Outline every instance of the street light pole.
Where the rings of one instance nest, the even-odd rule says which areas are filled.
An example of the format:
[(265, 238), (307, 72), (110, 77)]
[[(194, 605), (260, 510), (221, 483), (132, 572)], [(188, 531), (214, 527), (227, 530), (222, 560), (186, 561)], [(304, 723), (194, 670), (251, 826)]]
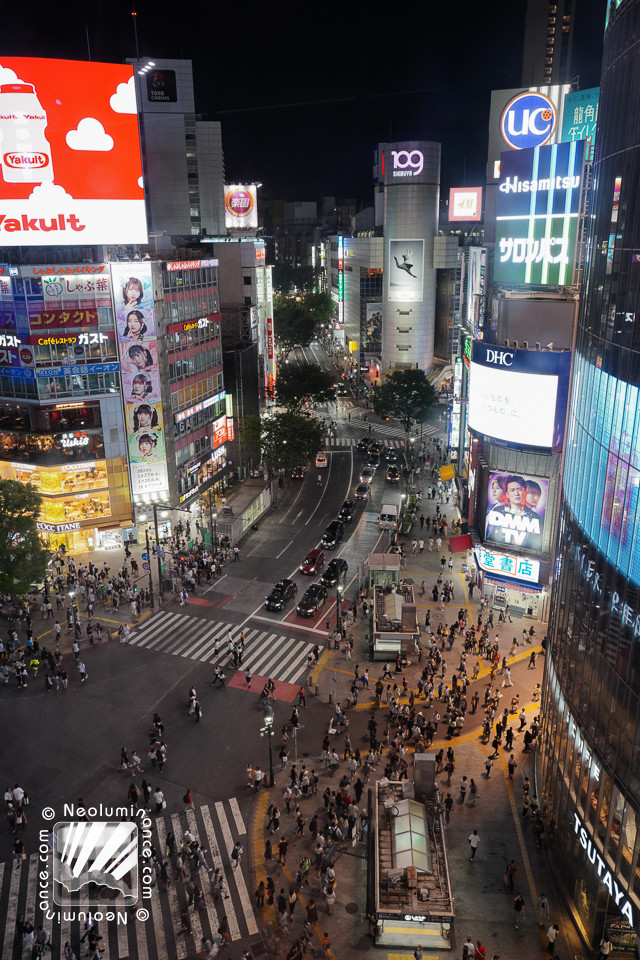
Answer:
[(269, 781), (270, 787), (274, 787), (274, 774), (271, 739), (274, 734), (273, 728), (274, 718), (274, 713), (272, 707), (267, 703), (263, 713), (264, 722), (264, 726), (260, 731), (262, 735), (266, 735), (268, 739), (269, 751)]
[(342, 584), (338, 582), (337, 587), (337, 621), (336, 626), (338, 634), (338, 638), (335, 645), (337, 645), (341, 639), (342, 635), (342, 622), (341, 599), (343, 588)]
[(153, 585), (151, 567), (151, 556), (150, 551), (149, 540), (148, 527), (145, 531), (146, 545), (146, 554), (148, 559), (147, 562), (149, 565), (149, 581), (150, 603), (152, 610), (155, 606), (154, 601)]
[[(154, 502), (153, 507), (154, 522), (156, 545), (156, 554), (158, 570), (158, 591), (160, 599), (163, 591), (162, 586), (162, 569), (161, 556), (163, 552), (160, 545), (159, 534), (157, 511), (157, 506)], [(148, 543), (147, 545), (147, 553), (148, 551)]]

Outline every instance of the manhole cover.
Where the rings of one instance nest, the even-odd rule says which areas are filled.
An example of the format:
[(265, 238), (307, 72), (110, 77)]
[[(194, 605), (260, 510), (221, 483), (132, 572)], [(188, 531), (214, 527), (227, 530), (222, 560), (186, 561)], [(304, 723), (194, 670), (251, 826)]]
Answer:
[(352, 902), (345, 905), (345, 909), (348, 914), (354, 914), (358, 913), (359, 908), (357, 903)]

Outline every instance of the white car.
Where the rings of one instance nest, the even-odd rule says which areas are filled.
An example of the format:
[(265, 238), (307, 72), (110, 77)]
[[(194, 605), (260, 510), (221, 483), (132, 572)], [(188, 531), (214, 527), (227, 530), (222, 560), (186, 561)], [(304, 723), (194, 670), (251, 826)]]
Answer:
[(315, 463), (316, 468), (328, 468), (328, 460), (326, 454), (320, 453), (316, 456)]

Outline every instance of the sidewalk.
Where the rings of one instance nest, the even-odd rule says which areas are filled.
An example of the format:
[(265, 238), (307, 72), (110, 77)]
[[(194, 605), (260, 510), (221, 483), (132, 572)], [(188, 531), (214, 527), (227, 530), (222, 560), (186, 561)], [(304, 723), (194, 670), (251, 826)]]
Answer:
[[(488, 956), (524, 960), (547, 955), (545, 930), (550, 923), (558, 923), (557, 954), (562, 958), (585, 956), (584, 948), (555, 883), (549, 861), (532, 834), (530, 819), (521, 818), (522, 782), (526, 775), (531, 781), (531, 796), (536, 795), (535, 752), (523, 752), (523, 731), (518, 735), (516, 718), (511, 714), (517, 768), (512, 782), (507, 777), (506, 759), (502, 749), (488, 780), (484, 764), (492, 748), (481, 745), (481, 725), (484, 714), (481, 704), (475, 716), (468, 713), (463, 732), (448, 740), (442, 724), (429, 752), (454, 746), (457, 767), (448, 789), (445, 774), (437, 778), (443, 797), (449, 791), (456, 800), (447, 832), (447, 850), (456, 910), (451, 950), (425, 956), (459, 957), (467, 935), (484, 943)], [(297, 892), (303, 909), (312, 896), (319, 910), (314, 948), (326, 931), (331, 937), (331, 953), (341, 960), (357, 953), (374, 952), (366, 918), (366, 862), (364, 845), (342, 842), (335, 858), (337, 881), (335, 914), (328, 916), (319, 876), (314, 869), (313, 842), (308, 831), (308, 822), (316, 812), (323, 819), (322, 793), (328, 786), (335, 791), (347, 767), (342, 761), (334, 777), (323, 771), (317, 744), (311, 744), (310, 755), (300, 752), (301, 759), (321, 774), (317, 796), (301, 800), (301, 808), (306, 821), (302, 837), (297, 837), (294, 814), (286, 815), (282, 793), (289, 780), (289, 770), (276, 772), (276, 787), (260, 796), (254, 822), (253, 849), (256, 883), (271, 873), (277, 893), (294, 885), (300, 857), (311, 857), (310, 884)], [(354, 648), (350, 662), (343, 651), (325, 650), (312, 677), (318, 685), (318, 699), (328, 706), (330, 693), (344, 705), (357, 667), (370, 670), (370, 688), (363, 690), (357, 706), (347, 712), (352, 747), (367, 750), (366, 722), (373, 711), (380, 731), (388, 713), (385, 703), (376, 711), (372, 692), (377, 678), (382, 676), (384, 664), (368, 662), (368, 621), (359, 620), (347, 631), (354, 634)], [(407, 556), (405, 575), (413, 579), (417, 590), (423, 578), (427, 584), (427, 596), (418, 599), (418, 614), (422, 624), (428, 607), (434, 634), (439, 622), (453, 622), (460, 606), (466, 607), (474, 623), (480, 611), (480, 598), (469, 600), (462, 573), (463, 555), (454, 556), (454, 572), (447, 577), (454, 580), (456, 597), (443, 610), (429, 599), (440, 555), (426, 553)], [(507, 657), (514, 687), (501, 690), (501, 674), (497, 674), (496, 685), (505, 705), (517, 693), (530, 723), (540, 707), (530, 699), (534, 685), (543, 679), (543, 655), (529, 670), (530, 651), (539, 651), (545, 625), (527, 620), (527, 628), (534, 622), (535, 641), (518, 646), (515, 658)], [(268, 945), (283, 957), (302, 930), (304, 910), (296, 906), (293, 923), (275, 938), (272, 933), (277, 924), (274, 907), (264, 907), (264, 919), (271, 931)], [(281, 809), (281, 829), (271, 837), (275, 856), (267, 869), (264, 859), (266, 809), (274, 801)], [(509, 653), (513, 636), (520, 642), (524, 622), (513, 617), (513, 623), (497, 624), (489, 632), (490, 639), (499, 638), (501, 656)], [(461, 775), (475, 779), (479, 792), (477, 805), (462, 804), (458, 799)], [(396, 677), (399, 684), (405, 675), (414, 692), (423, 666), (410, 654), (408, 668)], [(521, 871), (513, 892), (504, 886), (503, 876), (510, 859), (515, 859)], [(462, 643), (458, 637), (451, 652), (444, 653), (448, 680), (457, 667)], [(482, 700), (488, 682), (489, 662), (483, 661), (483, 669), (468, 691), (469, 699), (476, 688)], [(542, 891), (550, 902), (550, 918), (539, 925), (535, 902)], [(290, 841), (286, 866), (277, 864), (277, 840), (283, 834)], [(477, 827), (481, 840), (475, 861), (469, 862), (468, 835)], [(390, 959), (413, 958), (413, 948), (380, 948)], [(515, 928), (513, 902), (518, 891), (525, 897), (525, 913)], [(331, 738), (339, 757), (343, 758), (343, 730)], [(412, 773), (411, 750), (406, 751), (410, 777)], [(372, 775), (372, 779), (382, 776), (381, 763)], [(334, 713), (333, 705), (327, 708), (327, 722)], [(366, 791), (358, 808), (366, 809)], [(444, 715), (444, 704), (437, 703), (438, 711)], [(276, 768), (278, 744), (274, 743)]]

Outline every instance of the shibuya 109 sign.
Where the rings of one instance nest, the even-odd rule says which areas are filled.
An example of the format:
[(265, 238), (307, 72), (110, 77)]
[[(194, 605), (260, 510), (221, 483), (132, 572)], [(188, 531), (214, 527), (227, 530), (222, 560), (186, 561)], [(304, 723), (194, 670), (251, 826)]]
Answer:
[(0, 57), (0, 246), (28, 246), (118, 243), (147, 243), (147, 235), (135, 90), (132, 67), (117, 64), (25, 58)]
[(532, 285), (572, 285), (578, 225), (581, 209), (584, 141), (574, 141), (536, 148), (502, 153), (496, 215), (494, 281)]

